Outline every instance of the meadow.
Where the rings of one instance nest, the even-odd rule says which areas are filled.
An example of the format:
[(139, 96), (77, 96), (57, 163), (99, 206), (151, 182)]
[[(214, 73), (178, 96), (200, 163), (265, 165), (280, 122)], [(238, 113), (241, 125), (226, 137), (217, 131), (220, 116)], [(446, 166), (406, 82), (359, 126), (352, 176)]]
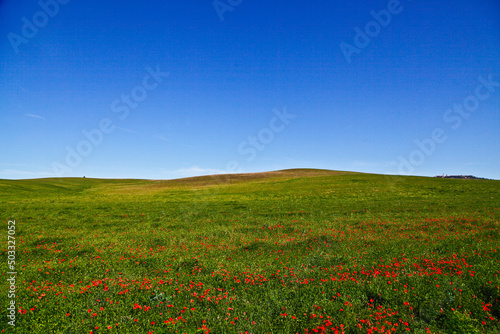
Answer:
[[(1, 250), (2, 272), (0, 291), (2, 303), (0, 328), (2, 333), (452, 333), (500, 333), (500, 228), (500, 180), (463, 180), (402, 176), (393, 176), (321, 170), (287, 170), (278, 172), (201, 177), (166, 181), (77, 178), (22, 180), (0, 180), (0, 215), (3, 221)], [(16, 327), (8, 325), (7, 225), (10, 219), (16, 220)]]

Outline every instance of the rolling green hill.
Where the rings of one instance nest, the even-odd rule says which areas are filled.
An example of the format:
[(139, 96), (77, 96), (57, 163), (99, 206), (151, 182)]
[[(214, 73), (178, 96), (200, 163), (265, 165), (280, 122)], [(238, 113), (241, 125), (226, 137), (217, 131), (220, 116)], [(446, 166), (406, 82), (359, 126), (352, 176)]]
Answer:
[[(339, 213), (346, 211), (354, 212), (363, 211), (364, 215), (384, 216), (388, 218), (398, 218), (405, 212), (417, 211), (422, 215), (445, 215), (479, 211), (486, 215), (485, 208), (496, 208), (500, 199), (500, 181), (486, 180), (464, 180), (429, 178), (425, 177), (395, 176), (308, 169), (293, 169), (289, 170), (259, 173), (216, 175), (170, 180), (98, 179), (84, 178), (55, 178), (20, 180), (0, 180), (0, 198), (4, 217), (23, 215), (24, 204), (33, 204), (54, 205), (54, 212), (65, 203), (94, 207), (106, 205), (111, 209), (115, 205), (125, 205), (129, 210), (144, 203), (151, 204), (156, 210), (177, 212), (184, 215), (190, 212), (178, 212), (175, 207), (188, 206), (198, 212), (210, 202), (214, 211), (221, 205), (229, 209), (232, 202), (237, 207), (253, 207), (264, 202), (266, 208), (292, 211), (305, 210), (316, 215), (325, 212)], [(498, 212), (491, 211), (487, 214), (493, 219), (498, 219)]]
[[(15, 220), (16, 260), (16, 333), (81, 333), (195, 333), (199, 332), (224, 333), (291, 333), (308, 331), (358, 333), (388, 330), (397, 333), (475, 333), (493, 333), (500, 329), (499, 274), (500, 181), (393, 176), (312, 169), (294, 169), (273, 172), (206, 176), (172, 180), (128, 180), (77, 178), (18, 180), (0, 180), (0, 213), (3, 218), (5, 241), (0, 248), (3, 263), (7, 264), (7, 227), (9, 219)], [(7, 307), (9, 286), (2, 279), (1, 293)], [(3, 322), (0, 328), (13, 333), (13, 327)], [(5, 319), (8, 311), (3, 306), (0, 316)]]

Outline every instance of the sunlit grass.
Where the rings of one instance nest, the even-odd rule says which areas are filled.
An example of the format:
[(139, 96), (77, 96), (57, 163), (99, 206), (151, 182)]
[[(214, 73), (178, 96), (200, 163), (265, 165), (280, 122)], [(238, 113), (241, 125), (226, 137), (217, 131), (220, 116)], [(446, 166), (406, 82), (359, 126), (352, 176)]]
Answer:
[[(19, 290), (16, 299), (18, 309), (17, 333), (202, 333), (298, 333), (310, 332), (381, 333), (494, 333), (500, 331), (499, 262), (500, 181), (460, 180), (387, 176), (353, 173), (303, 170), (294, 170), (275, 174), (220, 176), (168, 181), (73, 179), (0, 181), (0, 208), (5, 224), (11, 215), (17, 222), (17, 265)], [(4, 320), (0, 328), (13, 332)], [(4, 242), (2, 260), (6, 264), (6, 246)], [(2, 280), (2, 295), (8, 286)]]

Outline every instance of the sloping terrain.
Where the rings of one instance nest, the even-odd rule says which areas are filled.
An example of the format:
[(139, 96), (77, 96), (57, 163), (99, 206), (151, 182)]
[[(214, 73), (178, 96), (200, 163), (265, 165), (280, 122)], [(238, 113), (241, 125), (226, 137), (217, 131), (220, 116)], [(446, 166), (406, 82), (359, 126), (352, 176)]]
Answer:
[[(309, 333), (313, 331), (328, 333), (370, 333), (377, 332), (406, 333), (494, 333), (500, 331), (500, 266), (500, 181), (391, 176), (326, 170), (295, 169), (275, 172), (206, 176), (173, 180), (124, 180), (76, 178), (22, 180), (0, 180), (0, 213), (7, 227), (9, 219), (16, 221), (14, 233), (5, 231), (15, 240), (16, 302), (16, 333), (269, 333)], [(7, 263), (9, 255), (6, 241), (1, 248), (2, 262)], [(5, 278), (0, 284), (1, 295), (6, 295), (10, 289)], [(3, 306), (0, 316), (6, 318), (8, 309)], [(0, 329), (12, 329), (2, 322)]]

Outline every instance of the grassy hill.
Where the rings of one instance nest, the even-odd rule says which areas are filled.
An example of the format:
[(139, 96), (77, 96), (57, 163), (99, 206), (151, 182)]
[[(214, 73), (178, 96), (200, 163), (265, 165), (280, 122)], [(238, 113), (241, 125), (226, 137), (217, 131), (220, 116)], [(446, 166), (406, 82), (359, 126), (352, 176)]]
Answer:
[[(17, 319), (17, 332), (92, 333), (193, 333), (210, 331), (214, 333), (292, 333), (316, 330), (327, 332), (363, 333), (379, 331), (426, 333), (469, 333), (494, 332), (500, 330), (499, 263), (500, 181), (391, 176), (326, 170), (293, 169), (273, 172), (206, 176), (171, 180), (119, 180), (83, 178), (61, 178), (26, 180), (0, 180), (0, 212), (6, 226), (11, 216), (16, 222)], [(7, 263), (7, 242), (2, 245), (2, 260)], [(0, 286), (5, 296), (9, 288), (4, 279)], [(0, 327), (10, 332), (13, 327), (1, 322)], [(3, 307), (1, 317), (8, 315)]]

